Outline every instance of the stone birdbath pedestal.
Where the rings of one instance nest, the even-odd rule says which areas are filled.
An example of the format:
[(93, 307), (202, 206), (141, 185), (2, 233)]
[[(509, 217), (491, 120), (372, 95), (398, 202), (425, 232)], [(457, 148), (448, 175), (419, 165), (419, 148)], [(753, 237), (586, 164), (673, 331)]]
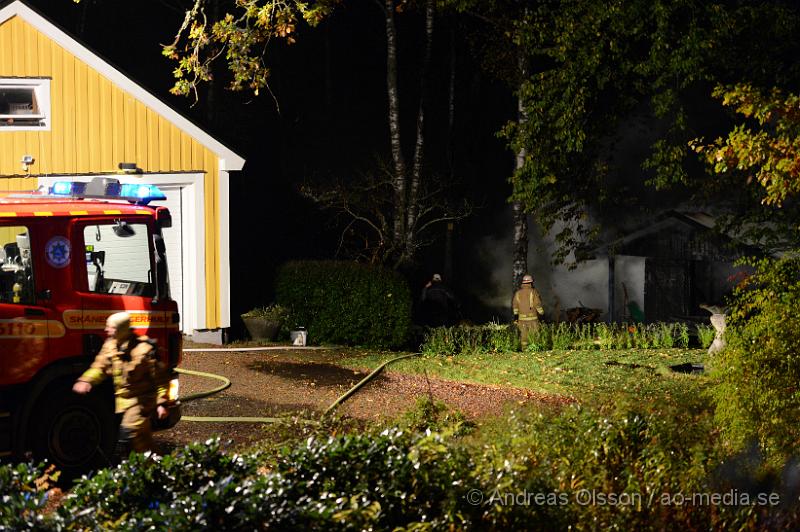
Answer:
[(704, 305), (699, 306), (711, 313), (710, 321), (715, 331), (715, 337), (711, 345), (708, 350), (708, 355), (713, 355), (718, 353), (724, 349), (726, 344), (724, 337), (724, 332), (726, 328), (726, 315), (727, 307)]

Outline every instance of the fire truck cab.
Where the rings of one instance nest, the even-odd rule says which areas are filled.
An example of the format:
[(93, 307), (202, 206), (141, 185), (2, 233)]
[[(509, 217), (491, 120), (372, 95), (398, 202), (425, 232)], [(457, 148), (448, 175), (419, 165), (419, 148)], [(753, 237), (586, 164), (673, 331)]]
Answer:
[(135, 333), (155, 339), (160, 366), (170, 389), (169, 419), (153, 423), (156, 429), (170, 428), (180, 419), (175, 368), (180, 362), (182, 344), (177, 303), (170, 298), (165, 248), (161, 229), (172, 224), (168, 209), (147, 204), (165, 197), (154, 185), (122, 185), (115, 179), (105, 177), (87, 183), (59, 182), (44, 191), (28, 194), (8, 194), (0, 196), (0, 456), (24, 457), (30, 452), (37, 458), (47, 458), (69, 476), (108, 465), (117, 439), (119, 422), (114, 409), (113, 385), (109, 379), (86, 396), (71, 392), (74, 381), (91, 363), (105, 340), (104, 328), (107, 317), (116, 312), (129, 312)]

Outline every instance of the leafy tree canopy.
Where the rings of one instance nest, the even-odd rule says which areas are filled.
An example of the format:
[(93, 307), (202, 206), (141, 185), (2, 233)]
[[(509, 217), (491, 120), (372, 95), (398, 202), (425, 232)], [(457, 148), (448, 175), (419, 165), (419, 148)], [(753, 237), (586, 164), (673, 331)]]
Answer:
[(796, 198), (800, 192), (800, 96), (775, 87), (763, 89), (747, 83), (720, 85), (714, 89), (714, 96), (720, 99), (723, 105), (733, 110), (746, 121), (737, 125), (725, 136), (721, 136), (707, 146), (700, 138), (689, 144), (702, 156), (715, 178), (717, 192), (737, 190), (749, 197), (748, 208), (721, 218), (723, 228), (739, 234), (750, 242), (758, 242), (765, 250), (782, 252), (800, 249), (800, 207)]
[(327, 16), (338, 0), (323, 0), (308, 2), (297, 0), (236, 0), (231, 13), (227, 12), (218, 20), (209, 19), (206, 12), (207, 5), (211, 0), (193, 0), (193, 4), (188, 10), (172, 44), (163, 47), (163, 54), (177, 63), (173, 72), (176, 80), (171, 92), (181, 95), (197, 94), (198, 83), (210, 81), (212, 77), (212, 63), (223, 57), (233, 77), (229, 87), (234, 90), (251, 89), (257, 96), (261, 88), (268, 87), (269, 70), (264, 61), (265, 50), (273, 39), (281, 39), (290, 44), (294, 43), (298, 24), (302, 21), (314, 27)]
[[(525, 115), (502, 131), (515, 151), (525, 150), (525, 162), (512, 178), (515, 199), (523, 201), (549, 231), (559, 219), (570, 222), (558, 236), (560, 247), (556, 259), (564, 259), (583, 242), (598, 233), (590, 220), (603, 221), (603, 216), (642, 201), (647, 193), (637, 186), (643, 183), (657, 190), (682, 190), (684, 199), (716, 190), (708, 175), (692, 156), (689, 140), (708, 132), (721, 131), (726, 125), (723, 113), (708, 112), (720, 106), (709, 98), (716, 83), (748, 81), (759, 86), (790, 85), (799, 79), (793, 56), (800, 45), (796, 37), (799, 19), (796, 9), (782, 2), (698, 2), (691, 0), (590, 0), (547, 0), (523, 11), (512, 36), (526, 56), (525, 75), (518, 92)], [(638, 123), (642, 132), (639, 139), (625, 139)], [(751, 197), (737, 203), (751, 207)]]
[(718, 138), (714, 144), (709, 146), (694, 143), (695, 149), (704, 155), (706, 160), (719, 175), (738, 171), (746, 175), (748, 183), (755, 181), (764, 188), (762, 203), (781, 207), (789, 197), (800, 193), (800, 95), (786, 94), (779, 89), (761, 90), (749, 84), (741, 84), (732, 86), (718, 86), (713, 94), (722, 100), (723, 104), (734, 108), (736, 112), (753, 121), (759, 127), (752, 127), (748, 124), (737, 125), (725, 138)]

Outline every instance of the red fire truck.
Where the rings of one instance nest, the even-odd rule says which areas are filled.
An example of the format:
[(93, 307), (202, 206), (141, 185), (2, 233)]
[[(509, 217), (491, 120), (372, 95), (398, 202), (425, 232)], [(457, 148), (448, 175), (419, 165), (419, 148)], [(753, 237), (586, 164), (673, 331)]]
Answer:
[(175, 400), (167, 420), (154, 424), (159, 428), (171, 428), (180, 418), (175, 368), (180, 361), (182, 344), (177, 303), (170, 298), (165, 248), (161, 229), (172, 224), (167, 208), (149, 206), (150, 201), (164, 199), (164, 194), (152, 185), (122, 185), (115, 178), (99, 177), (88, 183), (60, 181), (45, 191), (28, 194), (8, 194), (0, 196), (0, 456), (24, 457), (31, 451), (36, 458), (47, 458), (69, 475), (108, 465), (117, 438), (119, 422), (115, 414), (111, 379), (85, 397), (71, 392), (73, 382), (89, 365), (103, 343), (105, 319), (114, 312), (128, 311), (135, 331), (156, 340), (158, 356), (169, 374), (171, 399)]

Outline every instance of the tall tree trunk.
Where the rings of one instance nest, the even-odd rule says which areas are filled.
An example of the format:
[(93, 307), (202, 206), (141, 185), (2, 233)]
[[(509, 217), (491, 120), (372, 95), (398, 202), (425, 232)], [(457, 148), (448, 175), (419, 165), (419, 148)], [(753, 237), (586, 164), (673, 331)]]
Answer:
[(93, 2), (92, 0), (85, 0), (80, 7), (80, 14), (76, 26), (76, 32), (79, 37), (85, 37), (87, 28), (87, 22), (88, 12)]
[[(514, 201), (512, 205), (513, 221), (514, 225), (513, 246), (512, 289), (512, 294), (520, 285), (521, 279), (528, 269), (528, 229), (527, 214), (521, 201)], [(521, 148), (516, 155), (515, 167), (515, 171), (519, 171), (523, 166), (525, 161), (526, 153), (525, 149)], [(518, 121), (522, 125), (526, 120), (520, 87), (518, 98)], [(520, 52), (520, 58), (519, 62), (520, 70), (520, 85), (525, 77), (524, 61), (522, 52)]]
[(324, 97), (325, 113), (328, 114), (332, 111), (333, 98), (332, 93), (333, 89), (332, 74), (332, 51), (330, 22), (326, 22), (323, 29), (324, 33)]
[(426, 39), (422, 65), (420, 88), (420, 97), (416, 125), (416, 139), (410, 185), (409, 189), (406, 228), (406, 257), (410, 258), (414, 255), (416, 225), (419, 205), (418, 201), (424, 152), (424, 134), (425, 112), (427, 104), (434, 28), (434, 0), (426, 0), (425, 25)]
[[(448, 183), (453, 184), (455, 177), (454, 133), (455, 113), (456, 50), (455, 41), (455, 27), (453, 24), (450, 29), (450, 60), (448, 92), (448, 118), (447, 137), (446, 154), (448, 173)], [(444, 273), (447, 279), (452, 283), (453, 277), (453, 246), (454, 226), (454, 222), (448, 222), (446, 227), (445, 240), (445, 246)]]
[(514, 226), (513, 249), (512, 291), (515, 291), (520, 285), (522, 276), (527, 272), (528, 266), (527, 262), (528, 248), (528, 231), (527, 214), (524, 209), (524, 207), (520, 201), (514, 201), (512, 204), (513, 220)]
[(456, 53), (455, 28), (454, 21), (450, 29), (450, 60), (448, 92), (448, 118), (446, 155), (448, 168), (448, 178), (452, 184), (455, 174), (455, 156), (454, 152), (455, 140), (454, 134), (455, 116), (455, 98), (456, 76)]
[(402, 152), (399, 107), (399, 100), (397, 74), (397, 40), (394, 16), (395, 9), (394, 0), (385, 0), (383, 7), (385, 19), (387, 42), (387, 78), (388, 118), (390, 134), (390, 141), (393, 163), (393, 171), (392, 184), (394, 192), (393, 234), (394, 246), (402, 251), (405, 232), (406, 198), (406, 168)]

